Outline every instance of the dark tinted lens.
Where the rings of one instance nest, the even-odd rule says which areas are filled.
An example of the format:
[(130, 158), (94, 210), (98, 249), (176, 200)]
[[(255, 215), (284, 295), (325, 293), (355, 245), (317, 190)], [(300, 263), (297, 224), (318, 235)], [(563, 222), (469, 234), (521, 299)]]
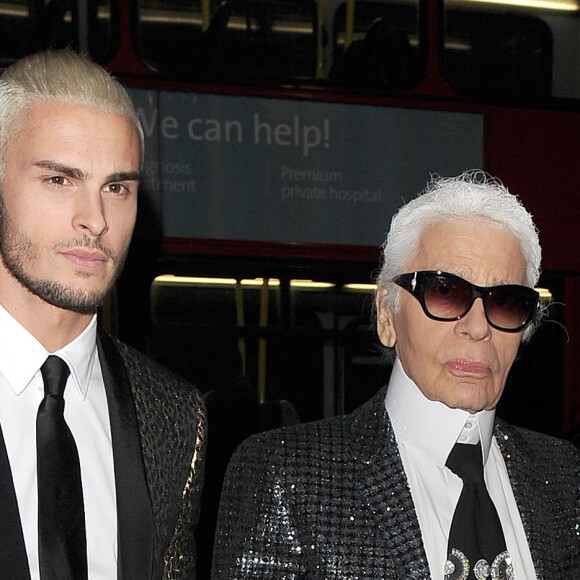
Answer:
[(505, 329), (517, 329), (526, 323), (532, 315), (536, 305), (536, 298), (534, 294), (521, 287), (507, 285), (504, 287), (499, 287), (495, 288), (489, 292), (486, 301), (486, 309), (488, 318), (492, 324)]
[(439, 318), (452, 320), (464, 314), (470, 307), (472, 300), (472, 294), (470, 286), (464, 281), (458, 278), (453, 278), (443, 274), (428, 279), (425, 284), (424, 291), (424, 297), (425, 305), (429, 313), (434, 316)]

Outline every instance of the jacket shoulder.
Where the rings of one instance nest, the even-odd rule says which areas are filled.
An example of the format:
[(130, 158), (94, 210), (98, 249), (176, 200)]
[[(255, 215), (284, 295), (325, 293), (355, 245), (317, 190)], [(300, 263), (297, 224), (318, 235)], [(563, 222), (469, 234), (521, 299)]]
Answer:
[(205, 407), (202, 395), (194, 385), (176, 373), (158, 363), (153, 359), (120, 340), (109, 336), (110, 341), (116, 349), (122, 361), (134, 394), (137, 398), (142, 397), (153, 397), (164, 400), (175, 399), (175, 403), (186, 404), (195, 408), (202, 407), (205, 413)]
[(547, 464), (561, 469), (563, 465), (575, 471), (580, 470), (580, 452), (576, 446), (569, 441), (550, 435), (509, 424), (498, 418), (496, 428), (496, 436), (501, 448), (507, 448), (515, 447), (519, 452), (527, 457), (537, 465)]
[(317, 464), (321, 461), (331, 461), (336, 468), (340, 465), (351, 465), (361, 459), (361, 455), (372, 453), (373, 449), (389, 440), (388, 433), (391, 425), (386, 418), (384, 402), (385, 389), (381, 389), (373, 398), (359, 408), (348, 414), (335, 416), (312, 422), (283, 427), (252, 435), (241, 444), (233, 455), (232, 464), (244, 465), (248, 462), (260, 463), (267, 456), (272, 464), (299, 464), (303, 466), (310, 464)]

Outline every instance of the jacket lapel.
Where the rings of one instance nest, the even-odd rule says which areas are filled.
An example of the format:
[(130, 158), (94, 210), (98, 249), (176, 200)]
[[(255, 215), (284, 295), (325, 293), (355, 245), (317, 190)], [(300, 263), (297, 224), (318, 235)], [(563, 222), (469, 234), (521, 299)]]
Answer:
[(362, 416), (353, 422), (353, 440), (357, 441), (358, 481), (361, 481), (369, 509), (368, 513), (375, 515), (376, 533), (384, 537), (384, 545), (390, 550), (391, 556), (392, 570), (385, 572), (385, 577), (409, 580), (427, 580), (430, 575), (420, 529), (409, 487), (392, 428), (385, 407), (384, 400), (386, 389), (382, 389), (367, 405), (360, 409)]
[(5, 580), (30, 580), (29, 566), (24, 541), (15, 491), (9, 462), (1, 429), (0, 430), (0, 554), (0, 579)]
[(119, 580), (143, 580), (151, 577), (153, 542), (153, 518), (143, 459), (135, 406), (131, 390), (122, 360), (111, 338), (100, 331), (97, 343), (109, 409), (112, 437), (117, 499), (118, 543), (119, 558), (118, 562)]

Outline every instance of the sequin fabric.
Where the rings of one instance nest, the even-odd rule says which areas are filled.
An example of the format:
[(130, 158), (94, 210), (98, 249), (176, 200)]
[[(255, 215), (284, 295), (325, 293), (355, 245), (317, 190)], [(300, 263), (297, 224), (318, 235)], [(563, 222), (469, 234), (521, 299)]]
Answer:
[(153, 567), (152, 578), (164, 580), (195, 580), (195, 564), (196, 560), (194, 532), (199, 515), (199, 503), (203, 479), (207, 427), (205, 408), (201, 395), (192, 385), (122, 343), (115, 341), (116, 345), (123, 359), (135, 400), (143, 451), (143, 455), (152, 504), (154, 522)]
[[(240, 446), (231, 460), (224, 483), (218, 520), (211, 580), (259, 579), (374, 580), (382, 579), (426, 580), (430, 577), (419, 526), (406, 477), (384, 404), (384, 388), (372, 400), (350, 415), (263, 433), (252, 437)], [(577, 533), (579, 517), (579, 455), (571, 444), (499, 423), (496, 431), (508, 468), (529, 541), (539, 580), (580, 579), (580, 553)]]
[[(578, 451), (571, 443), (527, 430), (511, 426), (498, 419), (495, 431), (495, 436), (502, 452), (527, 537), (538, 580), (570, 580), (580, 578), (580, 537), (579, 533), (580, 511), (580, 460)], [(518, 578), (516, 569), (515, 580), (527, 580)]]

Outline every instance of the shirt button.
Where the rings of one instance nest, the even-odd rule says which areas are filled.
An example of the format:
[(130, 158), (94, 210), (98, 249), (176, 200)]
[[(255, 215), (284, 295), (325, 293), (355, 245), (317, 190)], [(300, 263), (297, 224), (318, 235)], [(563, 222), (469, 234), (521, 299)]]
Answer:
[(459, 438), (459, 441), (465, 441), (467, 440), (467, 436), (463, 434), (461, 434)]

